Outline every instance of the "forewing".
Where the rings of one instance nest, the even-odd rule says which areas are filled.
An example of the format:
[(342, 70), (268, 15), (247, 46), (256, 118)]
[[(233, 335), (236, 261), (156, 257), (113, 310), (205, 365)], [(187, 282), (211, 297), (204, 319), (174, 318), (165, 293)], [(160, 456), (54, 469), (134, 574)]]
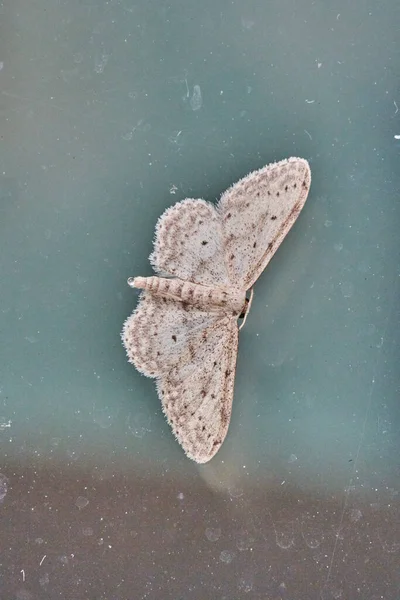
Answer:
[(203, 342), (194, 346), (195, 351), (190, 361), (183, 364), (179, 363), (169, 372), (162, 376), (158, 382), (158, 391), (166, 417), (175, 435), (188, 457), (199, 463), (206, 463), (214, 456), (221, 446), (227, 433), (231, 415), (238, 342), (238, 331), (236, 319), (226, 316), (219, 319), (204, 330)]
[(192, 362), (196, 350), (207, 336), (207, 330), (215, 324), (221, 317), (220, 311), (204, 311), (195, 306), (170, 300), (144, 292), (141, 296), (135, 312), (125, 321), (121, 335), (129, 360), (142, 373), (150, 377), (158, 377), (169, 372), (178, 365), (184, 367)]
[(222, 218), (225, 261), (231, 281), (240, 288), (249, 289), (261, 274), (297, 218), (306, 200), (311, 182), (310, 168), (306, 160), (298, 158), (292, 158), (267, 166), (250, 174), (235, 184), (223, 194), (218, 205), (218, 210)]
[(167, 209), (159, 219), (156, 228), (156, 234), (153, 254), (149, 257), (156, 273), (166, 273), (179, 278), (197, 283), (218, 286), (230, 285), (224, 258), (224, 248), (222, 234), (221, 220), (214, 206), (202, 200), (187, 199)]

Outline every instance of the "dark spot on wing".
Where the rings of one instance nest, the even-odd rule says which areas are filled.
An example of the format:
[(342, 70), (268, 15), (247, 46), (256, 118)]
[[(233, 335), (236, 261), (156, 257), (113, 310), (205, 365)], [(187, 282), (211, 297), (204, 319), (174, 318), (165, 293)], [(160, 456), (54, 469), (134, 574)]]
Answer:
[(279, 190), (276, 194), (277, 197), (281, 196), (280, 195)]
[(255, 241), (253, 244), (253, 248), (256, 248), (257, 244)]
[(277, 217), (278, 216), (274, 215), (272, 216), (271, 217), (272, 222), (273, 221), (277, 219)]
[(202, 245), (204, 246), (208, 244), (208, 242), (206, 241), (202, 241)]
[(177, 337), (174, 335), (172, 335), (172, 339), (175, 343), (177, 341)]

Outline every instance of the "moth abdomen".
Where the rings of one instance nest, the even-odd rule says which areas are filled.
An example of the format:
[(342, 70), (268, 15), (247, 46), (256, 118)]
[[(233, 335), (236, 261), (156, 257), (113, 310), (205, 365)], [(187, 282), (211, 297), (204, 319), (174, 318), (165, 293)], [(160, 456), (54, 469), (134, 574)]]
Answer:
[(131, 287), (146, 290), (156, 295), (177, 300), (180, 300), (182, 295), (182, 289), (186, 282), (177, 278), (175, 279), (165, 278), (154, 276), (149, 277), (137, 277), (128, 279), (128, 283)]
[(245, 291), (232, 288), (226, 288), (198, 284), (188, 281), (184, 281), (178, 278), (171, 279), (154, 276), (150, 277), (137, 277), (128, 279), (128, 284), (132, 287), (146, 290), (157, 296), (159, 296), (199, 307), (217, 307), (240, 314), (245, 304)]

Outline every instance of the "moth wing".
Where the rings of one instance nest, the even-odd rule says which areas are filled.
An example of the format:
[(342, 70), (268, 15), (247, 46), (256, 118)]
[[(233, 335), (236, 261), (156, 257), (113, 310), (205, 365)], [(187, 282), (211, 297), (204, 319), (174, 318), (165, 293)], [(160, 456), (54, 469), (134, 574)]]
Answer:
[(222, 194), (217, 208), (222, 218), (225, 262), (230, 280), (236, 285), (247, 290), (253, 285), (267, 265), (296, 220), (306, 200), (311, 182), (311, 174), (308, 162), (300, 158), (291, 158), (269, 165), (246, 176)]
[(203, 200), (187, 199), (177, 203), (165, 211), (158, 220), (154, 245), (154, 250), (150, 257), (150, 261), (157, 273), (166, 274), (197, 283), (218, 286), (230, 285), (227, 269), (224, 260), (224, 246), (222, 234), (222, 228), (220, 216), (213, 205)]
[(188, 456), (199, 463), (207, 462), (219, 449), (227, 433), (231, 412), (238, 339), (237, 319), (220, 312), (204, 311), (194, 306), (159, 298), (145, 292), (142, 296), (136, 310), (125, 322), (122, 337), (129, 359), (139, 371), (148, 376), (157, 378), (157, 388), (164, 412), (179, 442)]
[(136, 309), (130, 317), (125, 321), (121, 337), (127, 353), (128, 359), (140, 372), (149, 377), (158, 377), (174, 368), (178, 364), (185, 365), (190, 362), (197, 346), (201, 344), (208, 328), (214, 325), (221, 316), (220, 311), (204, 311), (194, 306), (153, 295), (149, 292), (143, 292), (141, 296)]
[(158, 392), (164, 412), (176, 438), (189, 458), (199, 463), (206, 463), (216, 454), (225, 439), (229, 426), (231, 416), (238, 343), (238, 329), (236, 319), (225, 315), (206, 329), (206, 338), (201, 345), (196, 346), (192, 360), (185, 364), (178, 363), (169, 373), (165, 373), (158, 381)]

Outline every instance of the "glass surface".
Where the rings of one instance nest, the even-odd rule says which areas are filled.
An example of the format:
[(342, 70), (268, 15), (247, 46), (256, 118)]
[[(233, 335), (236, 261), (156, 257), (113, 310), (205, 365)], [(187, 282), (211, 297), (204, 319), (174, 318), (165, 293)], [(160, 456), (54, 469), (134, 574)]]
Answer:
[[(290, 0), (132, 2), (128, 0), (15, 0), (1, 4), (0, 106), (1, 124), (1, 266), (0, 483), (1, 597), (13, 600), (249, 599), (398, 600), (400, 592), (399, 428), (399, 174), (400, 96), (398, 87), (400, 3)], [(240, 337), (233, 415), (227, 439), (214, 460), (200, 467), (185, 457), (163, 417), (153, 381), (143, 378), (127, 361), (119, 338), (123, 322), (135, 307), (138, 295), (125, 284), (129, 275), (152, 275), (149, 259), (156, 220), (166, 207), (188, 196), (215, 201), (228, 186), (252, 170), (292, 155), (309, 159), (313, 177), (310, 195), (299, 219), (256, 286), (252, 310)]]

